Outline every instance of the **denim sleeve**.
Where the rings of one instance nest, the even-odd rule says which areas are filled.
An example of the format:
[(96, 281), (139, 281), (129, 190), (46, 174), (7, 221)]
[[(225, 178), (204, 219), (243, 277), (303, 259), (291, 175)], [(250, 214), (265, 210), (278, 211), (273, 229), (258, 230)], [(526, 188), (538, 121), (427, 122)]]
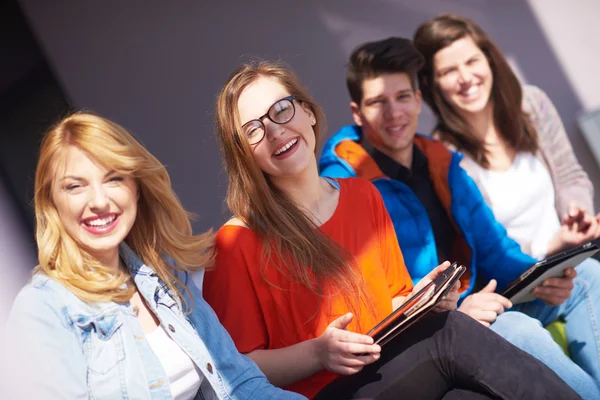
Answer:
[(266, 377), (252, 360), (238, 352), (233, 341), (227, 331), (220, 323), (217, 316), (212, 309), (201, 296), (199, 290), (194, 281), (199, 281), (187, 277), (184, 281), (194, 299), (194, 309), (190, 316), (193, 321), (198, 334), (209, 350), (223, 377), (229, 392), (232, 398), (241, 400), (250, 399), (280, 400), (298, 400), (307, 398), (299, 394), (283, 390), (270, 384)]
[(5, 362), (10, 363), (10, 390), (18, 396), (6, 398), (37, 398), (61, 400), (66, 399), (88, 399), (86, 376), (87, 369), (83, 352), (75, 333), (70, 329), (60, 301), (54, 293), (43, 287), (38, 288), (28, 285), (20, 292), (15, 300), (5, 327), (5, 337), (3, 345), (7, 346)]
[(466, 222), (469, 227), (467, 230), (474, 244), (475, 262), (476, 267), (486, 280), (496, 279), (498, 283), (497, 293), (501, 291), (529, 267), (537, 261), (521, 251), (519, 244), (508, 236), (506, 230), (495, 218), (492, 211), (485, 201), (480, 191), (475, 183), (462, 168), (459, 169), (459, 178), (464, 181), (462, 186), (466, 189), (462, 195), (466, 203)]

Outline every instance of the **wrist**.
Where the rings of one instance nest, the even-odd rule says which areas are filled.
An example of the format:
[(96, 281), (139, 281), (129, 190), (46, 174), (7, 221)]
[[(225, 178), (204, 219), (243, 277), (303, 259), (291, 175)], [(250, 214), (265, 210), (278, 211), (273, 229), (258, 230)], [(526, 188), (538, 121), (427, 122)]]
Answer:
[(308, 340), (307, 342), (309, 349), (309, 355), (310, 353), (314, 363), (321, 369), (325, 369), (325, 365), (322, 360), (320, 356), (324, 351), (321, 346), (322, 336), (320, 336), (313, 339)]

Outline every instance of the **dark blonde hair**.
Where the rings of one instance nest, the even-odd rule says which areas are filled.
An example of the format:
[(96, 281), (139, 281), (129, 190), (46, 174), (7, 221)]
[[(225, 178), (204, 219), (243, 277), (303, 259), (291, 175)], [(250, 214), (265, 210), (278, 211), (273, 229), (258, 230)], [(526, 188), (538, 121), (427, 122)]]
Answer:
[[(152, 267), (157, 274), (181, 300), (185, 301), (181, 288), (188, 290), (175, 276), (173, 269), (192, 271), (208, 265), (212, 259), (208, 250), (212, 245), (212, 232), (193, 236), (189, 215), (184, 209), (171, 187), (170, 179), (165, 167), (123, 128), (115, 123), (87, 112), (78, 112), (66, 117), (48, 131), (42, 142), (35, 177), (35, 196), (36, 234), (39, 264), (36, 268), (62, 284), (84, 301), (93, 302), (114, 301), (119, 302), (128, 301), (135, 290), (134, 285), (125, 285), (132, 277), (125, 271), (115, 271), (102, 265), (78, 244), (65, 230), (52, 199), (52, 190), (55, 183), (58, 163), (64, 162), (67, 148), (74, 146), (108, 169), (133, 177), (138, 185), (139, 197), (137, 217), (125, 241), (146, 264)], [(165, 261), (164, 255), (171, 257), (180, 267), (173, 267)]]
[(216, 128), (221, 145), (229, 180), (227, 203), (232, 212), (260, 237), (262, 244), (263, 267), (274, 262), (277, 269), (291, 280), (305, 286), (321, 297), (324, 293), (325, 284), (332, 285), (342, 293), (350, 309), (356, 312), (359, 308), (356, 300), (369, 302), (364, 285), (362, 274), (353, 256), (321, 231), (299, 206), (283, 191), (276, 187), (254, 161), (250, 145), (241, 133), (241, 123), (238, 111), (238, 100), (244, 89), (261, 77), (271, 78), (279, 82), (298, 103), (308, 106), (317, 120), (313, 128), (317, 144), (326, 120), (322, 110), (301, 85), (297, 77), (290, 68), (276, 62), (255, 61), (241, 66), (234, 71), (218, 95), (216, 110)]
[(474, 133), (472, 127), (444, 98), (435, 82), (434, 57), (437, 52), (463, 37), (471, 37), (487, 58), (493, 75), (493, 85), (490, 99), (494, 106), (493, 120), (496, 127), (509, 146), (518, 151), (535, 152), (538, 148), (537, 134), (522, 106), (522, 87), (499, 48), (489, 37), (482, 28), (469, 19), (453, 14), (444, 14), (422, 24), (417, 30), (414, 37), (414, 46), (424, 55), (425, 63), (419, 74), (420, 86), (423, 97), (437, 117), (436, 135), (442, 140), (450, 143), (460, 150), (470, 155), (478, 163), (484, 167), (489, 166), (483, 141)]

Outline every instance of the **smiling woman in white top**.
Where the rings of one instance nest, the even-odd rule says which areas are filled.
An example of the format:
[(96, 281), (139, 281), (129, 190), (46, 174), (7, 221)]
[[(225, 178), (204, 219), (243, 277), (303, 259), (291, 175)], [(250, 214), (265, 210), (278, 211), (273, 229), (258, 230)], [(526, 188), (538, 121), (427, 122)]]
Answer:
[[(593, 186), (576, 159), (561, 121), (552, 103), (542, 90), (532, 86), (522, 87), (500, 50), (483, 30), (470, 19), (446, 13), (424, 23), (415, 32), (414, 43), (426, 60), (419, 77), (423, 97), (438, 118), (434, 134), (451, 148), (465, 154), (461, 165), (475, 181), (495, 216), (505, 227), (509, 236), (518, 241), (524, 251), (539, 258), (588, 241), (598, 236), (600, 229), (597, 216), (593, 214)], [(530, 337), (547, 338), (547, 332), (536, 332), (559, 317), (566, 319), (565, 330), (572, 360), (565, 358), (559, 366), (569, 368), (567, 379), (586, 383), (570, 383), (575, 387), (597, 389), (600, 385), (600, 331), (596, 323), (600, 309), (600, 266), (596, 260), (588, 259), (576, 267), (566, 269), (563, 277), (547, 279), (531, 292), (538, 300), (513, 306), (510, 311), (519, 311), (539, 321), (527, 325), (517, 317), (519, 313), (501, 313), (491, 328), (508, 339), (518, 330)], [(503, 310), (498, 300), (490, 300), (477, 293), (471, 303), (472, 316), (477, 311)], [(535, 351), (556, 351), (556, 343), (541, 345), (541, 340), (534, 339), (522, 345)]]
[[(451, 148), (464, 153), (466, 161), (461, 164), (476, 182), (499, 221), (503, 223), (510, 236), (519, 242), (525, 252), (541, 257), (590, 240), (600, 235), (600, 225), (593, 209), (593, 186), (575, 157), (563, 125), (553, 104), (541, 89), (531, 86), (522, 87), (500, 51), (480, 27), (469, 20), (455, 15), (443, 15), (421, 26), (415, 35), (415, 46), (425, 55), (426, 63), (420, 75), (420, 80), (423, 96), (438, 118), (434, 134)], [(529, 234), (523, 235), (522, 219), (503, 218), (509, 202), (514, 214), (537, 215), (539, 203), (530, 198), (544, 196), (540, 202), (552, 202), (556, 215), (543, 214), (553, 221), (542, 223), (530, 219)], [(501, 179), (501, 173), (508, 173), (514, 185), (509, 192), (490, 188)], [(542, 192), (536, 192), (541, 180), (546, 183), (549, 176), (551, 185), (544, 187)], [(515, 170), (528, 168), (529, 173), (515, 174)], [(527, 157), (529, 168), (520, 162)], [(484, 171), (495, 171), (491, 175)], [(551, 228), (550, 232), (541, 230)]]

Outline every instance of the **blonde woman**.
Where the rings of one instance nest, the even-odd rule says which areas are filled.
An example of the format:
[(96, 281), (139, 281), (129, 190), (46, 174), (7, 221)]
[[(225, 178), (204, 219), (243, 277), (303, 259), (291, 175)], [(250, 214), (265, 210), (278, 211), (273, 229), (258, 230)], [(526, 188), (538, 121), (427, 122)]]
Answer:
[(76, 113), (65, 118), (48, 132), (42, 143), (35, 179), (36, 233), (39, 263), (30, 282), (22, 289), (15, 302), (7, 325), (16, 347), (14, 357), (28, 362), (28, 384), (19, 393), (59, 399), (113, 399), (302, 398), (271, 386), (253, 362), (237, 352), (230, 338), (202, 297), (190, 274), (194, 272), (194, 280), (201, 285), (204, 267), (211, 261), (206, 249), (212, 242), (212, 234), (193, 235), (188, 215), (171, 189), (169, 176), (164, 166), (119, 125), (90, 113)]

